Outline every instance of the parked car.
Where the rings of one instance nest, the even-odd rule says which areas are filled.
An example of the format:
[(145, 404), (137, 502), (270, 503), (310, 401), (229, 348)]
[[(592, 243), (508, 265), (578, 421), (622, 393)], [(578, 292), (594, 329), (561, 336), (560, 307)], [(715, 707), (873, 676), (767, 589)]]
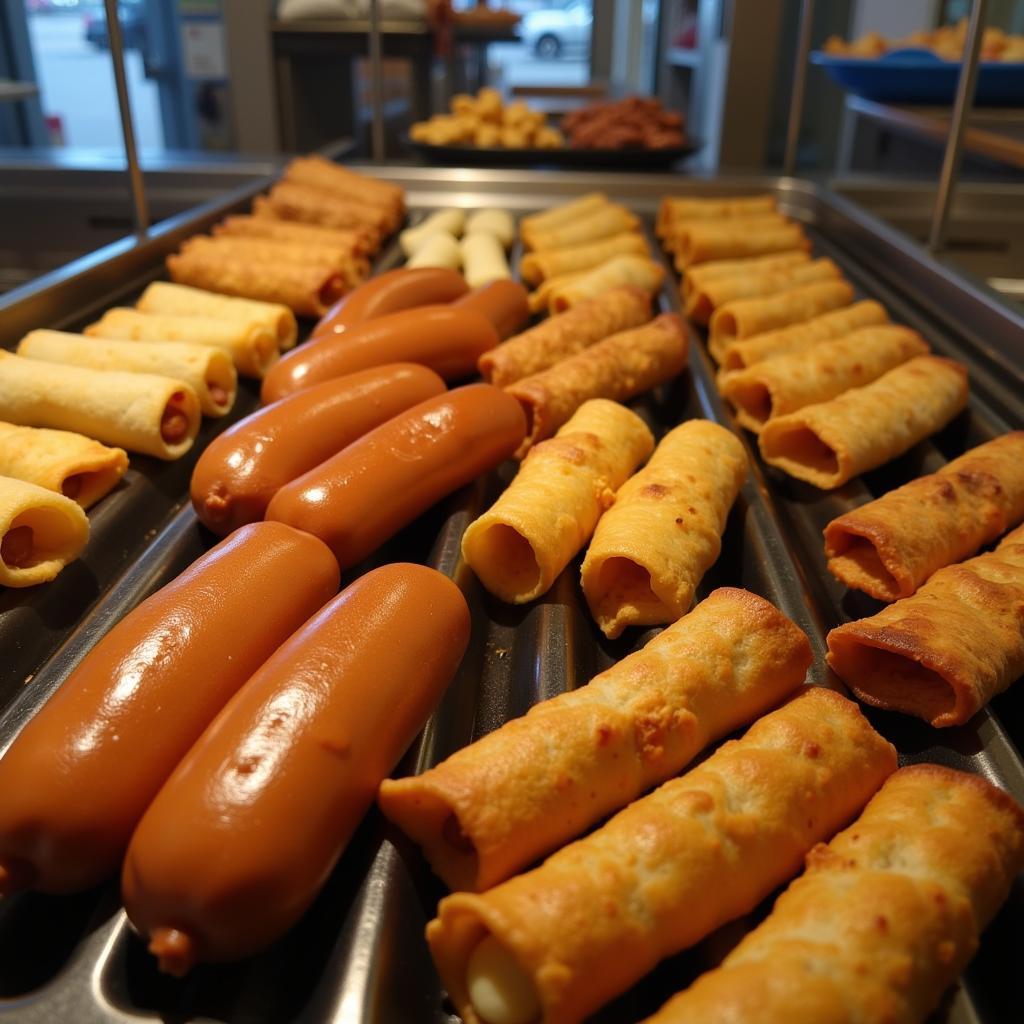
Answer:
[(530, 50), (542, 59), (552, 59), (574, 52), (587, 50), (590, 42), (592, 18), (592, 8), (589, 0), (570, 0), (559, 7), (528, 12), (522, 18), (519, 28), (520, 38)]
[[(144, 50), (146, 41), (144, 0), (119, 0), (118, 10), (124, 48)], [(91, 8), (84, 16), (85, 39), (92, 45), (103, 50), (109, 49), (109, 37), (104, 6), (100, 5)]]

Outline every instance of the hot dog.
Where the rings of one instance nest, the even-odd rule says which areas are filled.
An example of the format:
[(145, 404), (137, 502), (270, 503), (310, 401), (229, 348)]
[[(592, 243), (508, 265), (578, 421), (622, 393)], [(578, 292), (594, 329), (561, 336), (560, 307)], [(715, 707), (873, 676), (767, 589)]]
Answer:
[(472, 291), (451, 303), (453, 308), (472, 309), (481, 313), (489, 319), (498, 333), (500, 339), (504, 340), (518, 333), (528, 323), (530, 315), (527, 291), (520, 283), (507, 279), (497, 279)]
[(321, 465), (279, 490), (265, 513), (270, 520), (278, 520), (316, 535), (331, 547), (343, 568), (354, 565), (437, 501), (486, 472), (511, 455), (526, 434), (525, 416), (518, 402), (501, 389), (476, 383), (424, 402), (376, 428)]
[(377, 317), (418, 306), (450, 302), (466, 294), (469, 288), (462, 276), (454, 270), (443, 268), (401, 268), (379, 275), (351, 292), (331, 308), (316, 324), (312, 336), (343, 334), (352, 327)]
[(49, 892), (69, 892), (89, 887), (116, 870), (134, 827), (168, 775), (224, 704), (279, 645), (335, 592), (339, 578), (338, 565), (319, 540), (276, 523), (259, 523), (237, 531), (124, 618), (96, 646), (12, 744), (0, 763), (0, 894), (27, 886)]
[(424, 724), (449, 683), (469, 640), (470, 614), (460, 590), (447, 577), (423, 565), (391, 564), (365, 574), (328, 604), (266, 662), (222, 711), (174, 772), (144, 816), (132, 838), (123, 869), (123, 895), (131, 922), (148, 938), (162, 970), (181, 976), (195, 962), (233, 960), (259, 950), (289, 929), (314, 899), (385, 778)]
[(262, 383), (261, 396), (268, 403), (322, 381), (387, 363), (410, 362), (427, 366), (449, 381), (474, 375), (478, 358), (499, 343), (498, 333), (486, 316), (472, 309), (456, 309), (445, 304), (407, 310), (379, 317), (349, 330), (344, 335), (314, 339), (280, 360), (269, 370)]
[(192, 503), (202, 523), (222, 536), (246, 523), (261, 520), (272, 497), (279, 488), (308, 471), (374, 427), (423, 400), (443, 393), (446, 387), (439, 376), (425, 367), (411, 364), (391, 364), (320, 383), (257, 411), (214, 439), (197, 462), (191, 481)]

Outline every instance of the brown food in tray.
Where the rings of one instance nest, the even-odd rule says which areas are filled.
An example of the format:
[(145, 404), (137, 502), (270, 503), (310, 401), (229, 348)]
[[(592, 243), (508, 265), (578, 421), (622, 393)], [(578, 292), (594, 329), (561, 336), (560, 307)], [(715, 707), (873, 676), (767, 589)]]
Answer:
[(633, 96), (618, 101), (600, 102), (567, 114), (562, 118), (561, 127), (571, 148), (582, 149), (624, 149), (629, 148), (666, 149), (682, 147), (685, 143), (683, 116), (677, 112), (666, 111), (657, 98)]

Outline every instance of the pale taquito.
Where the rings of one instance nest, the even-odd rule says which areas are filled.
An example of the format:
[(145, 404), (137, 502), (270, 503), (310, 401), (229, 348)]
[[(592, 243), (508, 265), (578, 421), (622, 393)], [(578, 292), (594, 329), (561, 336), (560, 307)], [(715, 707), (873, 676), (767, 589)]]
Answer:
[(611, 202), (565, 222), (544, 228), (526, 220), (521, 226), (520, 235), (527, 249), (536, 250), (560, 249), (592, 242), (628, 231), (639, 231), (640, 223), (637, 217), (623, 206)]
[(520, 222), (520, 230), (547, 232), (566, 224), (572, 223), (578, 218), (588, 216), (611, 203), (604, 193), (588, 193), (573, 200), (541, 212), (523, 217)]
[(534, 286), (549, 278), (586, 271), (617, 256), (632, 254), (644, 256), (649, 254), (648, 246), (643, 236), (634, 232), (625, 232), (596, 241), (576, 246), (526, 253), (520, 262), (519, 270), (522, 281)]
[(672, 224), (677, 221), (696, 220), (715, 220), (742, 217), (773, 212), (777, 206), (775, 197), (770, 195), (728, 198), (712, 197), (663, 197), (660, 202), (656, 222), (656, 232), (659, 238), (670, 232)]
[(765, 274), (805, 265), (811, 261), (811, 254), (802, 250), (796, 250), (766, 256), (712, 261), (689, 268), (684, 274), (680, 291), (685, 303), (690, 302), (693, 291), (707, 283), (733, 277), (759, 276)]
[(550, 313), (562, 313), (581, 302), (604, 294), (613, 288), (631, 286), (653, 295), (661, 285), (665, 276), (664, 267), (650, 258), (636, 255), (625, 255), (616, 257), (582, 274), (573, 276), (565, 283), (548, 292), (548, 308)]
[(214, 235), (279, 239), (284, 241), (325, 245), (349, 251), (356, 255), (364, 256), (371, 255), (375, 247), (372, 243), (374, 233), (363, 227), (344, 229), (325, 228), (315, 225), (257, 217), (250, 215), (230, 215), (211, 228)]

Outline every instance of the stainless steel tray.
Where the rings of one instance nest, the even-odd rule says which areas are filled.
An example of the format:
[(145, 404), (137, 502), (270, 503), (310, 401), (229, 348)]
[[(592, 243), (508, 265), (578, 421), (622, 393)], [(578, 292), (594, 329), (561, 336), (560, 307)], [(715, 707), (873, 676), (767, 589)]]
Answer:
[[(183, 982), (162, 977), (123, 920), (114, 883), (71, 898), (23, 894), (0, 902), (0, 1019), (20, 1022), (178, 1020), (241, 1022), (454, 1022), (421, 935), (443, 891), (415, 849), (373, 812), (368, 816), (315, 906), (292, 932), (264, 954), (232, 967), (199, 969)], [(728, 521), (721, 558), (704, 579), (700, 595), (725, 584), (748, 587), (776, 603), (809, 633), (815, 653), (812, 681), (838, 686), (823, 664), (824, 635), (833, 624), (872, 612), (875, 604), (838, 586), (825, 571), (820, 530), (831, 517), (1008, 428), (1024, 426), (1024, 322), (989, 292), (928, 259), (903, 237), (827, 191), (794, 179), (732, 179), (703, 182), (645, 175), (580, 175), (456, 170), (386, 170), (381, 174), (407, 185), (411, 207), (499, 205), (525, 212), (599, 187), (645, 216), (650, 225), (659, 195), (776, 192), (788, 212), (806, 222), (818, 250), (835, 257), (861, 292), (883, 300), (896, 318), (921, 330), (937, 350), (963, 359), (971, 370), (971, 408), (943, 431), (891, 464), (826, 495), (765, 468), (744, 434), (754, 469)], [(484, 593), (459, 556), (460, 534), (512, 476), (508, 464), (426, 514), (346, 578), (398, 557), (427, 562), (453, 577), (467, 594), (475, 623), (470, 647), (452, 687), (402, 766), (410, 772), (434, 763), (537, 701), (578, 685), (646, 641), (651, 631), (608, 642), (597, 632), (580, 598), (576, 561), (544, 598), (525, 608), (509, 608)], [(0, 752), (108, 626), (209, 547), (214, 539), (198, 526), (187, 504), (187, 480), (195, 457), (172, 465), (135, 458), (128, 482), (93, 514), (94, 534), (85, 558), (45, 590), (0, 593)], [(154, 239), (97, 258), (0, 307), (0, 341), (9, 346), (30, 326), (78, 326), (103, 306), (126, 300), (159, 271), (162, 257), (181, 238), (248, 200), (251, 188), (164, 226)], [(962, 728), (938, 731), (903, 716), (870, 711), (871, 720), (897, 745), (903, 762), (933, 761), (984, 774), (1024, 801), (1022, 699), (1009, 691)], [(1024, 922), (1024, 888), (1019, 884), (937, 1019), (962, 1024), (1010, 1020), (1019, 992), (1013, 972)], [(637, 1020), (714, 963), (766, 908), (721, 929), (694, 949), (671, 959), (594, 1019), (609, 1024)], [(658, 433), (693, 415), (734, 425), (713, 386), (712, 367), (696, 333), (687, 374), (633, 404)], [(245, 386), (233, 419), (256, 405), (255, 389)], [(679, 308), (671, 275), (659, 301), (663, 309)], [(378, 263), (385, 270), (400, 260), (393, 246)], [(206, 439), (222, 426), (204, 425)]]

